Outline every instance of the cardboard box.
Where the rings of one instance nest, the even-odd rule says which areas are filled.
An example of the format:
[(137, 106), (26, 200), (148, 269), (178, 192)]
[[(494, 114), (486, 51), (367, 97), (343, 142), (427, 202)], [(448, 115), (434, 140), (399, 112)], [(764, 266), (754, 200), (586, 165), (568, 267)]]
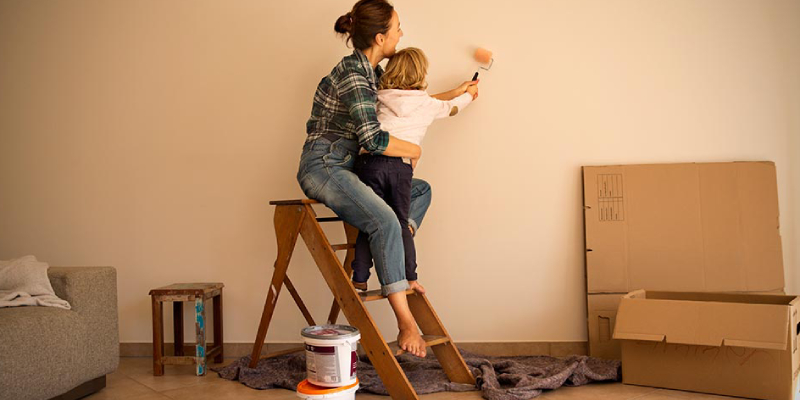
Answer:
[(604, 324), (603, 318), (614, 321), (614, 313), (606, 299), (602, 305), (604, 317), (591, 312), (596, 309), (599, 295), (620, 297), (635, 289), (705, 292), (782, 293), (784, 285), (776, 174), (773, 162), (730, 162), (603, 166), (583, 166), (588, 318), (590, 355), (605, 358), (621, 358), (615, 343), (599, 343), (600, 332), (594, 330), (594, 324)]
[(652, 290), (764, 292), (784, 289), (784, 285), (775, 166), (770, 162), (736, 162), (732, 163), (709, 163), (584, 167), (584, 192), (587, 258), (587, 284), (589, 293), (624, 293), (643, 288)]
[(621, 299), (624, 295), (620, 294), (588, 294), (588, 323), (590, 350), (590, 355), (594, 357), (609, 359), (621, 359), (621, 349), (619, 340), (613, 340), (613, 332), (615, 324), (617, 310)]
[(614, 338), (622, 341), (623, 383), (770, 400), (791, 400), (796, 393), (800, 360), (798, 349), (798, 311), (800, 307), (800, 297), (779, 295), (731, 294), (694, 292), (664, 292), (637, 290), (623, 297), (618, 310)]

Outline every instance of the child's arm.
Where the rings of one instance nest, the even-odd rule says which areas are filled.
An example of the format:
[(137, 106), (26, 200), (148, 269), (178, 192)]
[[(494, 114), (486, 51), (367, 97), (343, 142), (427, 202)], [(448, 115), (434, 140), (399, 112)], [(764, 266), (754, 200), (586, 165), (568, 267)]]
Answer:
[(463, 83), (458, 87), (449, 91), (437, 94), (430, 96), (439, 100), (448, 101), (453, 99), (457, 97), (466, 92), (466, 91), (469, 86), (476, 85), (479, 83), (480, 79), (473, 81), (467, 81)]
[(431, 96), (429, 106), (431, 111), (434, 113), (434, 118), (438, 119), (441, 118), (445, 118), (449, 116), (454, 116), (469, 105), (473, 99), (473, 95), (467, 92), (466, 92), (453, 99), (445, 101), (436, 99)]

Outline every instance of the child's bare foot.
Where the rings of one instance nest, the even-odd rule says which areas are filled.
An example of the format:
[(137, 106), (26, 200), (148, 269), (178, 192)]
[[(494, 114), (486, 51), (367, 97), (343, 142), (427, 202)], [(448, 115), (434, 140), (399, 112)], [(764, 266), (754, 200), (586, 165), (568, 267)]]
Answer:
[(426, 344), (416, 329), (405, 330), (401, 329), (398, 335), (398, 346), (405, 351), (418, 357), (426, 357)]
[(417, 282), (419, 281), (408, 281), (410, 288), (417, 292), (418, 293), (423, 294), (427, 293), (424, 287)]

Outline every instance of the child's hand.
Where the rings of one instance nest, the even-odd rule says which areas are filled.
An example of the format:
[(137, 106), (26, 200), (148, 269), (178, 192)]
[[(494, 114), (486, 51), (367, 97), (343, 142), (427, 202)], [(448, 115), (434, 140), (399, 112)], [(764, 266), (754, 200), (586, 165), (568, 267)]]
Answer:
[(473, 81), (467, 81), (461, 84), (456, 90), (458, 94), (459, 95), (460, 95), (466, 92), (470, 86), (474, 86), (478, 84), (480, 81), (480, 79)]
[(475, 85), (471, 85), (467, 87), (466, 92), (472, 95), (473, 97), (473, 102), (478, 96), (478, 87), (476, 83)]

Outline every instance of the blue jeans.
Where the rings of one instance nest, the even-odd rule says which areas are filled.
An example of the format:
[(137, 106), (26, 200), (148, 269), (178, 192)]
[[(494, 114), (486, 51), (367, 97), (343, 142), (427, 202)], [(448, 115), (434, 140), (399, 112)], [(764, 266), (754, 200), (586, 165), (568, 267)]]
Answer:
[[(358, 178), (353, 170), (359, 148), (357, 141), (343, 138), (331, 141), (324, 137), (304, 144), (297, 176), (297, 180), (306, 196), (324, 203), (346, 222), (368, 235), (376, 270), (381, 286), (382, 295), (407, 290), (409, 286), (405, 274), (405, 266), (403, 242), (400, 223), (395, 213), (388, 204)], [(431, 202), (431, 189), (428, 183), (419, 179), (412, 179), (411, 200), (408, 224), (413, 227), (416, 234)]]

